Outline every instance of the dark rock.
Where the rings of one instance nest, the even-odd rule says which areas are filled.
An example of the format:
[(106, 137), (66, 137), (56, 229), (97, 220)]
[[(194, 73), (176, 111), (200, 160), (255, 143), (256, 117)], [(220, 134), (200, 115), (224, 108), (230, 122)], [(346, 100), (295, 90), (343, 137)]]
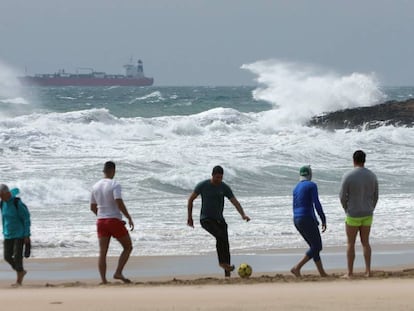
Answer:
[(367, 107), (362, 107), (337, 111), (314, 117), (309, 121), (308, 125), (318, 127), (329, 129), (342, 129), (346, 128), (353, 129), (371, 129), (386, 125), (413, 127), (414, 125), (414, 99), (410, 99), (402, 102), (396, 101), (391, 101), (373, 106)]

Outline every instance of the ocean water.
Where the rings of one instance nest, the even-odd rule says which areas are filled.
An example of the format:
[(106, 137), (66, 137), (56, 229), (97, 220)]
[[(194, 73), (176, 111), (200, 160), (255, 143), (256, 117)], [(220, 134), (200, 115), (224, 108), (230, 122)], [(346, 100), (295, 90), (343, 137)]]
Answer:
[[(312, 68), (277, 62), (259, 62), (242, 66), (254, 74), (258, 83), (258, 87), (145, 87), (141, 88), (119, 87), (85, 88), (76, 87), (54, 88), (22, 88), (0, 76), (0, 182), (20, 189), (22, 200), (31, 208), (33, 256), (38, 258), (98, 256), (98, 244), (95, 231), (95, 217), (89, 209), (90, 188), (101, 176), (104, 161), (113, 160), (117, 165), (116, 178), (123, 186), (123, 197), (135, 223), (135, 230), (132, 235), (135, 256), (156, 255), (188, 255), (215, 252), (215, 241), (197, 223), (194, 229), (186, 226), (188, 196), (199, 181), (209, 178), (213, 166), (222, 165), (225, 171), (224, 179), (230, 186), (252, 220), (248, 223), (243, 222), (233, 206), (226, 201), (225, 216), (228, 224), (232, 254), (253, 254), (280, 249), (307, 247), (292, 224), (291, 192), (298, 180), (298, 167), (310, 163), (328, 221), (328, 231), (322, 235), (324, 246), (345, 246), (344, 215), (337, 198), (342, 175), (352, 168), (352, 153), (358, 148), (367, 152), (367, 166), (377, 174), (380, 187), (380, 199), (376, 210), (371, 240), (373, 244), (414, 243), (414, 147), (414, 128), (384, 126), (373, 130), (359, 131), (350, 129), (331, 131), (305, 126), (306, 122), (313, 115), (345, 108), (371, 105), (392, 99), (401, 100), (414, 97), (414, 87), (383, 87), (373, 76), (356, 73), (345, 76)], [(114, 241), (110, 249), (110, 255), (118, 255), (120, 248)], [(201, 200), (197, 199), (194, 206), (194, 219), (198, 217)]]

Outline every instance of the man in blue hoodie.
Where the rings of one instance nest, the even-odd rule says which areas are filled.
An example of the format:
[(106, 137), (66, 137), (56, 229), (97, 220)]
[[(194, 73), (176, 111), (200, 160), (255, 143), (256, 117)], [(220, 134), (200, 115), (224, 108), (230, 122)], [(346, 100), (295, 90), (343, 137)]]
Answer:
[(300, 180), (293, 190), (293, 218), (295, 227), (302, 236), (309, 246), (309, 248), (304, 256), (290, 271), (297, 277), (301, 276), (300, 270), (309, 260), (313, 259), (320, 275), (325, 278), (327, 275), (323, 267), (320, 255), (322, 248), (322, 241), (319, 229), (319, 223), (315, 214), (315, 209), (318, 214), (322, 223), (321, 229), (322, 233), (326, 231), (326, 218), (321, 204), (319, 200), (317, 184), (312, 181), (312, 170), (310, 166), (304, 166), (299, 169)]
[(8, 186), (4, 184), (0, 184), (0, 192), (2, 221), (4, 240), (4, 258), (17, 273), (16, 286), (20, 286), (26, 273), (23, 267), (23, 251), (24, 245), (30, 245), (30, 215), (27, 208), (20, 199), (16, 199), (9, 190)]

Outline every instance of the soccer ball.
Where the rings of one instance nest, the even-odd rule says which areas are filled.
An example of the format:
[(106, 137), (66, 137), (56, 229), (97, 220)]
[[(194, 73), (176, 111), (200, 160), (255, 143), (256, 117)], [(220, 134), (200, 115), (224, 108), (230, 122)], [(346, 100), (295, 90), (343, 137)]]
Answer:
[(241, 263), (238, 269), (238, 275), (242, 278), (249, 278), (251, 276), (252, 272), (252, 268), (249, 264), (245, 263)]

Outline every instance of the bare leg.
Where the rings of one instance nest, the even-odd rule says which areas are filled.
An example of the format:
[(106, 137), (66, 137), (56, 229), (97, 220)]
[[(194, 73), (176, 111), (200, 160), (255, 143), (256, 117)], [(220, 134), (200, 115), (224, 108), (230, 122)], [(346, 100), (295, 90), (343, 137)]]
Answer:
[(311, 258), (306, 255), (290, 270), (292, 274), (293, 274), (297, 277), (299, 277), (301, 276), (300, 271), (301, 269)]
[(100, 238), (99, 239), (99, 245), (100, 249), (99, 260), (98, 264), (100, 276), (101, 276), (102, 284), (106, 284), (108, 283), (106, 277), (106, 268), (107, 270), (106, 260), (107, 252), (109, 247), (110, 241), (110, 237), (102, 237)]
[(25, 275), (26, 275), (27, 271), (24, 270), (16, 272), (17, 273), (17, 277), (16, 282), (14, 286), (21, 286)]
[(322, 262), (320, 259), (319, 261), (315, 262), (315, 264), (319, 273), (321, 277), (327, 277), (328, 275), (325, 271), (323, 267)]
[(118, 279), (124, 282), (125, 283), (130, 283), (131, 281), (123, 276), (122, 272), (127, 262), (132, 251), (132, 243), (129, 234), (125, 235), (125, 236), (118, 239), (123, 248), (123, 250), (119, 258), (118, 263), (118, 265), (115, 274), (113, 275), (114, 279)]
[(357, 234), (359, 230), (359, 227), (355, 227), (345, 224), (346, 228), (347, 240), (347, 261), (348, 273), (344, 276), (347, 277), (352, 277), (353, 275), (353, 268), (355, 257), (355, 243)]
[(361, 243), (363, 248), (363, 252), (365, 263), (365, 268), (366, 266), (365, 272), (365, 276), (370, 278), (371, 274), (371, 249), (369, 241), (370, 230), (371, 226), (361, 226), (360, 229), (360, 235)]

